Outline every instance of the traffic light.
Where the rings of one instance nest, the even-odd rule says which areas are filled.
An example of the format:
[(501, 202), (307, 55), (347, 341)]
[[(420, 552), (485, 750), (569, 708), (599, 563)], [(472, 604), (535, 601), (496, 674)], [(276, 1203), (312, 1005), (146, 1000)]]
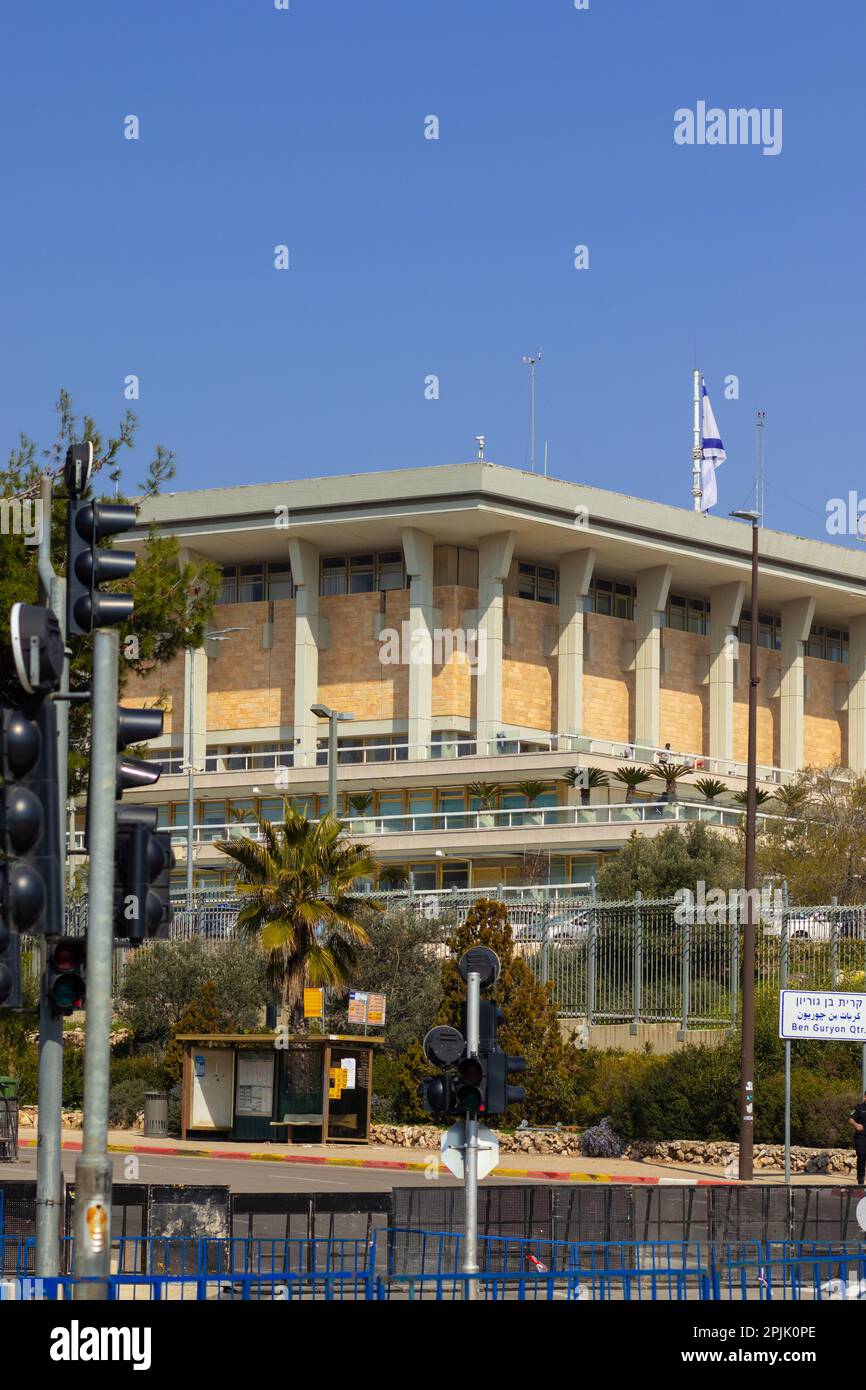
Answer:
[(445, 1115), (451, 1113), (455, 1107), (452, 1091), (452, 1078), (448, 1072), (441, 1075), (425, 1077), (422, 1081), (422, 1102), (423, 1108), (427, 1113)]
[(0, 1008), (20, 1008), (22, 1004), (20, 969), (20, 936), (9, 927), (0, 915)]
[[(160, 736), (163, 730), (164, 715), (161, 709), (131, 708), (118, 706), (116, 747), (119, 755), (127, 746), (149, 741)], [(138, 758), (117, 756), (115, 798), (119, 801), (126, 790), (136, 790), (153, 785), (159, 780), (161, 773), (157, 764)], [(85, 837), (85, 846), (89, 851), (91, 838), (90, 817), (90, 797), (88, 797)]]
[(65, 1017), (84, 1007), (86, 995), (85, 969), (86, 965), (86, 937), (63, 936), (49, 944), (44, 979), (44, 997), (54, 1018)]
[(28, 699), (18, 706), (0, 705), (0, 854), (0, 916), (7, 931), (39, 934), (57, 932), (62, 918), (61, 848), (60, 844), (56, 706), (52, 702)]
[(487, 1056), (486, 1114), (491, 1115), (503, 1115), (510, 1104), (524, 1101), (526, 1097), (525, 1088), (521, 1085), (509, 1085), (507, 1079), (510, 1073), (524, 1073), (527, 1068), (526, 1059), (520, 1056), (509, 1056), (498, 1048)]
[(454, 1090), (456, 1109), (476, 1116), (486, 1112), (486, 1068), (487, 1058), (483, 1056), (462, 1056), (456, 1067), (456, 1077)]
[(136, 568), (136, 557), (129, 552), (99, 549), (99, 542), (110, 536), (128, 531), (137, 524), (136, 508), (127, 505), (98, 503), (79, 497), (69, 496), (67, 517), (67, 635), (83, 635), (101, 627), (123, 622), (133, 614), (134, 600), (130, 594), (100, 593), (99, 585), (125, 578)]
[(156, 807), (130, 806), (117, 809), (115, 903), (115, 930), (117, 935), (137, 944), (150, 937), (167, 935), (172, 913), (170, 903), (170, 873), (175, 861), (168, 832), (156, 831), (158, 813)]

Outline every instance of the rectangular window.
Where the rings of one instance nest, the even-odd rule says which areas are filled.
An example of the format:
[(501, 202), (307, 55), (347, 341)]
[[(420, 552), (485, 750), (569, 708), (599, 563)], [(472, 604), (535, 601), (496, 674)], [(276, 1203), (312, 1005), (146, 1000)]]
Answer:
[(268, 579), (268, 587), (267, 596), (269, 600), (288, 599), (293, 597), (294, 591), (290, 565), (288, 562), (272, 562), (267, 565)]
[(372, 554), (363, 554), (350, 558), (350, 570), (349, 593), (366, 593), (374, 591), (374, 558)]
[(264, 569), (262, 565), (251, 564), (239, 566), (238, 589), (238, 602), (256, 602), (264, 599)]
[(557, 603), (557, 571), (552, 568), (540, 566), (526, 562), (518, 562), (517, 593), (519, 597), (550, 604)]
[(806, 647), (807, 654), (824, 660), (847, 663), (849, 658), (849, 630), (833, 627), (828, 627), (816, 624), (812, 627)]
[(346, 594), (347, 590), (346, 560), (342, 557), (333, 557), (322, 560), (322, 573), (321, 594), (326, 595)]
[(377, 558), (378, 572), (378, 591), (384, 591), (399, 590), (405, 587), (403, 556), (401, 551), (390, 551), (386, 552), (380, 552)]
[(436, 889), (436, 876), (437, 868), (436, 864), (424, 863), (412, 863), (408, 867), (414, 889), (418, 891), (431, 891)]
[(237, 602), (237, 567), (230, 566), (222, 568), (222, 575), (216, 601), (218, 605), (233, 603)]

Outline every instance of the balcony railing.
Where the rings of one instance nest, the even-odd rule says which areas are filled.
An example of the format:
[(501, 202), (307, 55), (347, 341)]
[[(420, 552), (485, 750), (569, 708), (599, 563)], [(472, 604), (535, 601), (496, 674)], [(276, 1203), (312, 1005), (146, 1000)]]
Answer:
[[(699, 821), (709, 825), (731, 828), (738, 826), (746, 815), (745, 808), (714, 805), (708, 802), (671, 801), (642, 801), (595, 806), (565, 806), (448, 812), (438, 811), (381, 815), (360, 815), (342, 818), (349, 834), (358, 839), (399, 834), (459, 833), (536, 828), (600, 827), (629, 824), (681, 823)], [(198, 824), (193, 827), (193, 845), (246, 837), (261, 840), (257, 824), (241, 820), (225, 824)], [(172, 843), (183, 847), (188, 841), (187, 827), (172, 827)], [(758, 827), (781, 816), (758, 810)], [(83, 848), (84, 831), (76, 831), (75, 848)]]
[[(680, 765), (697, 774), (746, 779), (746, 760), (712, 758), (706, 754), (594, 737), (590, 735), (540, 735), (532, 737), (513, 737), (503, 733), (487, 741), (457, 736), (440, 741), (414, 744), (388, 739), (380, 743), (339, 744), (338, 766), (382, 764), (411, 761), (447, 761), (463, 758), (513, 758), (556, 753), (608, 758), (625, 763), (633, 762), (660, 767), (665, 762)], [(242, 752), (207, 753), (204, 771), (196, 771), (196, 777), (218, 775), (228, 772), (259, 772), (281, 768), (301, 770), (328, 766), (328, 749), (323, 747), (310, 754), (281, 746)], [(757, 775), (760, 782), (778, 784), (795, 775), (794, 771), (770, 765), (758, 765)], [(167, 776), (187, 772), (187, 763), (180, 753), (164, 757), (153, 756)]]

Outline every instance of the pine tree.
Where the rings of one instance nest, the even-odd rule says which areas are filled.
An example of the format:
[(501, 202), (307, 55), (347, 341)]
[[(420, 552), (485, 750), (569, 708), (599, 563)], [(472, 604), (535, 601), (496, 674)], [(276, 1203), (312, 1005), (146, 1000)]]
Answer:
[(182, 1080), (184, 1045), (178, 1041), (178, 1036), (219, 1034), (224, 1026), (224, 1019), (219, 1005), (217, 985), (214, 980), (208, 979), (203, 984), (199, 995), (188, 1004), (173, 1032), (165, 1053), (164, 1066), (167, 1077), (174, 1082)]
[[(563, 1038), (555, 1003), (552, 998), (552, 983), (539, 984), (526, 962), (516, 954), (506, 905), (496, 901), (482, 899), (475, 901), (466, 918), (448, 941), (449, 955), (442, 966), (442, 998), (436, 1022), (460, 1028), (462, 1023), (461, 1007), (467, 990), (458, 970), (458, 960), (470, 946), (485, 945), (497, 953), (502, 971), (496, 986), (485, 991), (485, 997), (493, 998), (506, 1016), (498, 1031), (499, 1044), (508, 1054), (525, 1056), (528, 1070), (519, 1080), (526, 1090), (526, 1101), (510, 1107), (502, 1122), (512, 1126), (524, 1118), (533, 1123), (570, 1122), (574, 1115), (577, 1054), (571, 1042)], [(430, 1073), (418, 1043), (408, 1048), (396, 1103), (404, 1120), (425, 1119), (419, 1095), (421, 1077)]]

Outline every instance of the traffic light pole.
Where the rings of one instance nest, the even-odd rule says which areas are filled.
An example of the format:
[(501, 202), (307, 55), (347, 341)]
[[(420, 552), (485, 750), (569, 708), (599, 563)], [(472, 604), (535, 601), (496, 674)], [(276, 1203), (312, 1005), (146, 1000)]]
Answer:
[[(59, 1275), (60, 1228), (62, 1201), (62, 1149), (63, 1019), (54, 1017), (46, 999), (43, 984), (47, 957), (46, 940), (44, 936), (40, 941), (38, 1127), (37, 1136), (36, 1277), (49, 1278)], [(65, 583), (54, 571), (51, 561), (52, 480), (48, 474), (41, 479), (41, 529), (38, 554), (38, 574), (44, 600), (56, 616), (65, 640), (66, 622)], [(69, 705), (65, 700), (59, 700), (56, 708), (58, 739), (57, 759), (61, 846), (65, 845), (68, 762)], [(69, 692), (69, 654), (64, 659), (60, 690), (64, 694)], [(65, 922), (48, 923), (47, 936), (63, 934)], [(65, 914), (65, 875), (61, 875), (60, 913)]]
[[(116, 631), (100, 630), (94, 634), (91, 760), (89, 792), (90, 834), (89, 906), (87, 936), (87, 1012), (84, 1078), (84, 1122), (82, 1151), (75, 1168), (75, 1272), (80, 1279), (99, 1281), (110, 1273), (111, 1164), (107, 1153), (112, 973), (114, 934), (114, 891), (116, 816), (118, 662), (119, 643)], [(84, 1283), (75, 1288), (76, 1299), (105, 1299), (109, 1290), (105, 1282)]]
[[(464, 1159), (465, 1219), (463, 1274), (476, 1275), (479, 1269), (477, 1255), (478, 1209), (478, 1119), (476, 1114), (468, 1109), (465, 1113), (465, 1146)], [(480, 972), (470, 970), (467, 975), (467, 1056), (476, 1058), (479, 1052), (480, 1014)], [(477, 1292), (476, 1281), (469, 1279), (466, 1283), (466, 1300), (475, 1301)]]

